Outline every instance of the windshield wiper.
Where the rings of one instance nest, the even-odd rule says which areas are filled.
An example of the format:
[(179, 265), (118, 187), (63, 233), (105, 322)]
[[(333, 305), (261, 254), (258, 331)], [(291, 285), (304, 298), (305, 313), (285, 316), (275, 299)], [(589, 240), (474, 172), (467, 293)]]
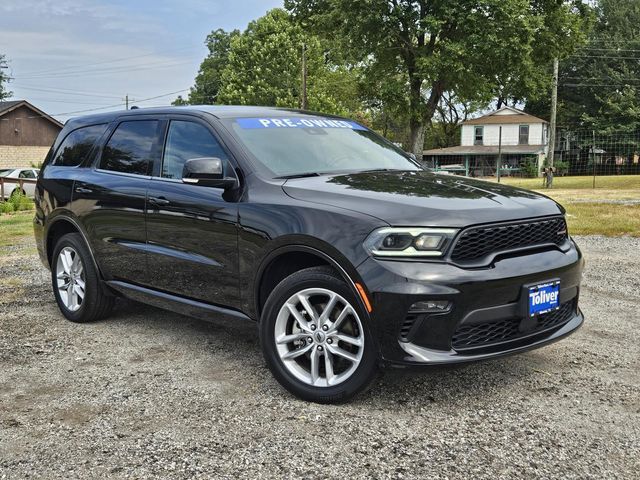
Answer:
[(318, 176), (320, 176), (320, 174), (316, 172), (309, 172), (307, 173), (293, 174), (274, 177), (274, 178), (279, 179), (287, 179), (304, 178)]
[(382, 168), (378, 168), (380, 169), (361, 170), (354, 173), (367, 173), (386, 172), (393, 172), (391, 171), (400, 172), (405, 171), (407, 170), (400, 169)]

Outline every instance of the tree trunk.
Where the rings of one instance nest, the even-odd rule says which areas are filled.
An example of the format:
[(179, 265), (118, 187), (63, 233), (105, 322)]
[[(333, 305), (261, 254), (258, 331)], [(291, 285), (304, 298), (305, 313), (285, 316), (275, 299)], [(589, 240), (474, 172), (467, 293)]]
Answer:
[(418, 160), (422, 163), (423, 157), (425, 128), (432, 120), (444, 92), (444, 82), (440, 80), (436, 80), (432, 86), (430, 96), (426, 103), (421, 120), (418, 124), (411, 123), (411, 142), (412, 150)]
[(410, 122), (409, 120), (410, 134), (409, 149), (415, 156), (418, 161), (422, 162), (424, 146), (424, 115), (422, 111), (422, 97), (421, 95), (422, 79), (410, 73)]
[(413, 77), (410, 83), (410, 108), (411, 114), (409, 126), (410, 126), (410, 150), (415, 156), (418, 161), (422, 163), (423, 157), (424, 145), (425, 127), (432, 119), (443, 94), (445, 85), (443, 81), (437, 79), (432, 86), (430, 96), (425, 105), (423, 105), (421, 93), (422, 79)]
[(424, 147), (424, 136), (425, 126), (423, 122), (413, 118), (410, 122), (410, 142), (409, 148), (410, 152), (414, 154), (416, 158), (419, 162), (422, 162)]

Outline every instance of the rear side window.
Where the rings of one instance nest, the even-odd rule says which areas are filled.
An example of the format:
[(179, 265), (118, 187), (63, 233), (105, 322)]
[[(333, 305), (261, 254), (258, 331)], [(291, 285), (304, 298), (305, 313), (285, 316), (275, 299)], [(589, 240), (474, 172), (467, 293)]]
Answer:
[(36, 176), (33, 170), (24, 170), (19, 173), (19, 178), (29, 179), (33, 179), (37, 177)]
[(144, 175), (148, 175), (149, 167), (155, 154), (158, 137), (158, 121), (153, 120), (143, 121), (129, 121), (120, 123), (105, 146), (102, 155), (100, 165), (101, 169), (117, 172)]
[(203, 126), (194, 122), (182, 121), (171, 121), (167, 139), (162, 170), (162, 177), (167, 178), (180, 179), (182, 176), (184, 164), (187, 160), (196, 158), (209, 157), (226, 158), (226, 155), (220, 145), (209, 131)]
[(84, 159), (88, 156), (94, 144), (107, 128), (106, 124), (101, 125), (96, 125), (80, 128), (70, 133), (64, 140), (58, 149), (52, 163), (55, 165), (66, 166), (76, 166), (82, 163)]

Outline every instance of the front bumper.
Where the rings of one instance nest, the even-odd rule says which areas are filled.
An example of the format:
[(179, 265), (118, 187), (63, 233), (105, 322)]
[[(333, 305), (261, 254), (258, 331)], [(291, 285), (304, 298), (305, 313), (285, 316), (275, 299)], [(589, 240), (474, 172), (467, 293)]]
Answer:
[[(485, 269), (464, 269), (451, 264), (419, 261), (393, 261), (370, 258), (357, 268), (373, 299), (372, 326), (384, 363), (399, 366), (447, 364), (483, 360), (537, 348), (565, 337), (580, 327), (585, 319), (577, 306), (584, 260), (573, 240), (569, 251), (547, 250), (498, 260)], [(559, 279), (561, 283), (560, 300), (563, 315), (537, 320), (527, 319), (523, 304), (523, 286), (545, 282), (552, 279)], [(429, 300), (448, 300), (452, 308), (445, 312), (422, 314), (410, 314), (410, 308), (414, 303)], [(461, 332), (478, 331), (475, 337), (461, 339)]]

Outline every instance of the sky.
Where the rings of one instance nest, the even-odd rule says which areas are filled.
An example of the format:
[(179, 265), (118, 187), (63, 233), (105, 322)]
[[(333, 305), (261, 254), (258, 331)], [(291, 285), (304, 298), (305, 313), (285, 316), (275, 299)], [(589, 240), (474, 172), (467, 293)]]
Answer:
[(244, 29), (248, 22), (261, 16), (272, 8), (282, 6), (283, 0), (110, 0), (0, 0), (0, 54), (5, 54), (10, 69), (4, 70), (13, 78), (7, 87), (14, 92), (12, 100), (24, 99), (61, 121), (85, 113), (124, 109), (125, 96), (129, 95), (130, 105), (149, 106), (168, 105), (180, 94), (186, 94), (207, 51), (204, 42), (208, 33), (216, 29)]

